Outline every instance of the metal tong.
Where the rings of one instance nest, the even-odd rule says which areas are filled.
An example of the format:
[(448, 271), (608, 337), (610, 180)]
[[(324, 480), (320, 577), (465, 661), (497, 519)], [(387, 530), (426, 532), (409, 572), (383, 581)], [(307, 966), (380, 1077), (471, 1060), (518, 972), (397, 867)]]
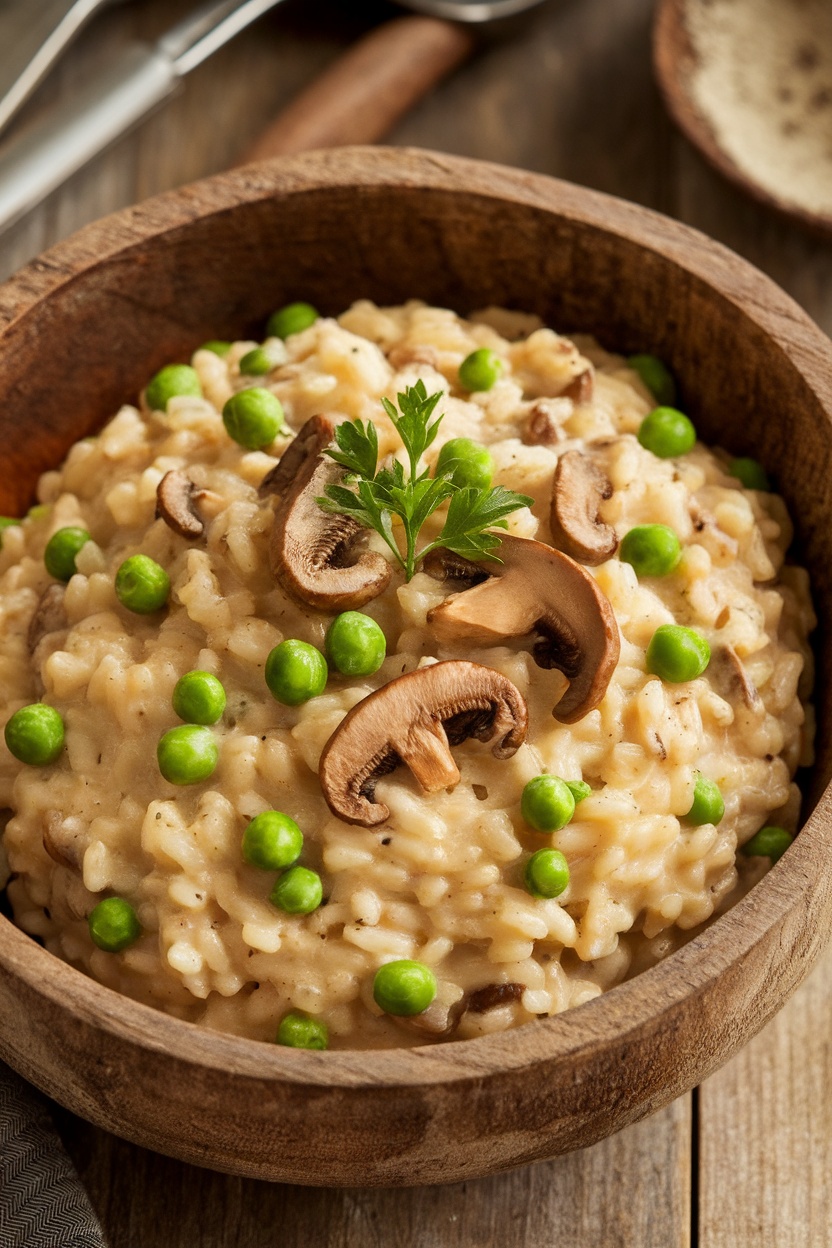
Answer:
[[(138, 123), (174, 93), (184, 77), (254, 21), (278, 5), (283, 0), (211, 0), (175, 26), (153, 45), (135, 41), (59, 106), (26, 126), (0, 147), (0, 230), (14, 223), (93, 158)], [(114, 0), (39, 0), (39, 7), (30, 0), (0, 0), (3, 39), (0, 48), (0, 130), (43, 78), (59, 55), (96, 11)], [(445, 23), (433, 20), (433, 32), (417, 32), (418, 18), (400, 19), (399, 26), (413, 25), (382, 44), (381, 33), (397, 24), (392, 22), (375, 33), (376, 50), (364, 49), (364, 60), (333, 75), (341, 92), (361, 74), (364, 78), (363, 92), (352, 96), (352, 105), (372, 112), (371, 92), (379, 57), (412, 50), (411, 62), (422, 67), (411, 73), (399, 114), (468, 54), (472, 42), (446, 26), (446, 38), (437, 40), (437, 28)], [(283, 121), (267, 133), (267, 143), (250, 151), (258, 157), (308, 144), (307, 139), (338, 140), (339, 134), (320, 124), (324, 107), (333, 112), (323, 89), (310, 92), (303, 109), (294, 111), (288, 131)], [(543, 0), (399, 0), (402, 5), (420, 13), (465, 24), (488, 23), (536, 6)]]

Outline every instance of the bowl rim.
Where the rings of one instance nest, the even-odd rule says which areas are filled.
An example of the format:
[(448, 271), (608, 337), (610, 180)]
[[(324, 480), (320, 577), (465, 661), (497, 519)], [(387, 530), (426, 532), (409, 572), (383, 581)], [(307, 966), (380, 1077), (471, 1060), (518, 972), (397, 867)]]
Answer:
[[(114, 1038), (196, 1065), (240, 1077), (328, 1088), (375, 1089), (475, 1081), (569, 1058), (655, 1031), (684, 1005), (705, 994), (727, 968), (749, 955), (757, 944), (808, 908), (818, 916), (832, 904), (832, 883), (817, 865), (832, 841), (832, 784), (826, 788), (787, 854), (737, 903), (671, 956), (587, 1003), (535, 1023), (472, 1039), (396, 1049), (338, 1049), (323, 1053), (293, 1049), (207, 1029), (174, 1017), (104, 986), (47, 951), (5, 918), (0, 917), (0, 967), (19, 977), (33, 993)], [(390, 188), (437, 191), (518, 203), (619, 237), (678, 266), (714, 290), (755, 323), (801, 372), (832, 424), (832, 345), (799, 306), (769, 278), (702, 233), (643, 207), (545, 176), (425, 150), (401, 148), (342, 148), (251, 165), (173, 190), (94, 222), (44, 253), (0, 287), (0, 343), (10, 328), (50, 294), (84, 276), (91, 269), (152, 239), (158, 240), (202, 218), (260, 200), (337, 188)], [(815, 933), (804, 974), (822, 948), (823, 937)]]

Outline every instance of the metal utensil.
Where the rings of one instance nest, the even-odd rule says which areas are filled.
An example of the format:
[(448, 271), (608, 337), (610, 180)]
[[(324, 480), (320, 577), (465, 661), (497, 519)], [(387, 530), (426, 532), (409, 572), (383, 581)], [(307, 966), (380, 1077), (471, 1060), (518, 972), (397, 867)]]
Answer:
[[(213, 0), (179, 23), (153, 45), (141, 42), (130, 43), (101, 72), (45, 116), (29, 124), (0, 148), (0, 230), (10, 226), (103, 150), (143, 119), (176, 90), (184, 77), (244, 29), (283, 0)], [(451, 16), (469, 23), (488, 23), (539, 5), (544, 0), (399, 0), (404, 7), (445, 18)]]
[(58, 107), (25, 127), (0, 149), (0, 229), (9, 226), (173, 94), (185, 76), (246, 27), (283, 0), (213, 0), (174, 27), (154, 45), (138, 42), (131, 43), (92, 79)]
[(4, 128), (10, 119), (44, 78), (54, 63), (95, 13), (116, 0), (1, 0), (0, 5), (0, 28), (3, 32), (0, 47), (0, 131)]
[(544, 0), (396, 0), (399, 4), (418, 12), (459, 22), (484, 23), (495, 21), (520, 13), (541, 4)]

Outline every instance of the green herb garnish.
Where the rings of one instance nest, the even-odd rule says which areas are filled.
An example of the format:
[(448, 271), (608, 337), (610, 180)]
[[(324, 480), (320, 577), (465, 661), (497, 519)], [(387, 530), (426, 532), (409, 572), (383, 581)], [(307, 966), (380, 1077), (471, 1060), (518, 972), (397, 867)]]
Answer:
[[(417, 562), (434, 549), (441, 546), (470, 559), (486, 558), (501, 562), (493, 552), (501, 539), (490, 530), (507, 527), (504, 517), (524, 506), (531, 506), (533, 499), (500, 486), (485, 488), (459, 488), (450, 481), (450, 471), (431, 478), (427, 468), (419, 472), (420, 459), (435, 438), (443, 416), (430, 420), (443, 392), (428, 396), (422, 380), (397, 396), (398, 410), (386, 397), (381, 400), (400, 437), (408, 457), (408, 469), (398, 460), (378, 469), (378, 442), (374, 422), (357, 420), (336, 425), (335, 436), (337, 448), (324, 452), (349, 472), (346, 485), (329, 485), (317, 502), (325, 511), (352, 516), (362, 525), (381, 534), (410, 581), (415, 572)], [(435, 540), (417, 552), (416, 545), (419, 532), (429, 517), (446, 501), (451, 500), (443, 529)], [(401, 553), (393, 531), (393, 516), (401, 519), (405, 538), (405, 555)]]

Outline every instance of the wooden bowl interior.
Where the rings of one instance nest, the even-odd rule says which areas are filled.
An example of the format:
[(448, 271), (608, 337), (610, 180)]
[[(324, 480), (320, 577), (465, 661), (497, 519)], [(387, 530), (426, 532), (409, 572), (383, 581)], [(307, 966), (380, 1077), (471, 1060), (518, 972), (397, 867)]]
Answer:
[[(809, 564), (820, 617), (829, 620), (832, 603), (832, 529), (828, 523), (831, 440), (823, 404), (795, 362), (741, 306), (756, 295), (747, 267), (738, 263), (732, 299), (667, 256), (588, 220), (559, 218), (548, 208), (494, 199), (479, 193), (408, 186), (328, 186), (244, 203), (163, 231), (87, 268), (10, 325), (0, 341), (0, 391), (5, 399), (0, 418), (6, 467), (0, 482), (0, 513), (17, 514), (31, 503), (39, 473), (58, 464), (74, 441), (98, 428), (124, 401), (133, 401), (155, 368), (188, 354), (207, 337), (259, 336), (269, 312), (292, 298), (308, 299), (326, 313), (337, 314), (358, 297), (392, 305), (416, 297), (463, 313), (492, 304), (536, 312), (557, 330), (592, 332), (611, 351), (653, 351), (668, 362), (681, 382), (681, 400), (704, 440), (763, 461), (787, 501), (798, 532), (798, 556)], [(814, 770), (808, 792), (814, 802), (830, 778), (825, 659), (819, 654), (820, 767)]]
[[(824, 339), (789, 299), (754, 270), (707, 240), (650, 213), (547, 180), (429, 155), (357, 152), (225, 175), (87, 229), (0, 290), (0, 430), (6, 471), (0, 480), (0, 513), (20, 513), (31, 501), (39, 473), (59, 463), (73, 441), (95, 430), (165, 362), (183, 359), (204, 339), (258, 333), (272, 309), (299, 297), (334, 315), (362, 296), (390, 305), (415, 297), (466, 312), (491, 304), (534, 311), (559, 330), (591, 331), (611, 350), (650, 350), (667, 360), (681, 382), (682, 400), (704, 440), (759, 458), (771, 472), (797, 523), (799, 558), (809, 564), (821, 627), (832, 621), (831, 356)], [(141, 1142), (240, 1173), (313, 1182), (440, 1181), (488, 1171), (584, 1144), (663, 1103), (719, 1063), (762, 1024), (802, 976), (821, 944), (818, 923), (830, 891), (811, 879), (808, 849), (798, 868), (798, 845), (754, 893), (741, 908), (762, 975), (779, 940), (795, 952), (781, 986), (746, 984), (746, 968), (731, 965), (734, 943), (722, 939), (700, 979), (700, 999), (687, 1004), (678, 1067), (661, 1073), (662, 1045), (677, 1043), (682, 991), (664, 965), (630, 985), (559, 1020), (415, 1056), (381, 1055), (371, 1075), (362, 1054), (303, 1055), (302, 1074), (274, 1049), (198, 1032), (187, 1048), (180, 1025), (115, 996), (44, 955), (0, 919), (0, 1004), (18, 1002), (22, 1023), (0, 1052), (73, 1108)], [(251, 1116), (279, 1105), (295, 1114), (302, 1080), (307, 1123), (357, 1084), (378, 1077), (374, 1130), (356, 1134), (337, 1165), (328, 1149), (324, 1120), (308, 1147), (292, 1128), (257, 1152), (244, 1113), (224, 1107), (223, 1097), (242, 1096)], [(821, 654), (816, 699), (820, 727), (818, 763), (807, 784), (807, 810), (815, 806), (830, 778), (830, 668)], [(46, 1019), (69, 984), (78, 1025), (68, 1029), (66, 1075), (49, 1065)], [(631, 1020), (615, 1010), (616, 993), (648, 1013), (677, 1010), (666, 1034), (658, 1022), (647, 1039), (626, 1039)], [(562, 1081), (533, 1103), (508, 1072), (549, 1059)], [(148, 1084), (128, 1097), (85, 1068), (95, 1061), (134, 1079), (144, 1047)], [(457, 1087), (441, 1101), (444, 1144), (435, 1143), (440, 1101), (415, 1094), (403, 1105), (396, 1086), (414, 1089), (422, 1073), (430, 1083)], [(725, 1023), (725, 1002), (709, 992), (721, 975), (748, 1022)], [(393, 1112), (397, 1128), (382, 1161), (368, 1144)], [(478, 1087), (474, 1117), (459, 1119), (463, 1076)], [(676, 957), (706, 959), (718, 923)], [(828, 825), (817, 817), (804, 845), (821, 845)], [(188, 1122), (183, 1105), (198, 1094), (204, 1113)], [(793, 889), (815, 888), (813, 905), (801, 908)], [(329, 1072), (337, 1071), (342, 1091), (323, 1092)], [(568, 1052), (572, 1043), (583, 1053), (580, 1078)], [(184, 1120), (162, 1122), (167, 1099)], [(479, 1095), (486, 1067), (492, 1092)], [(612, 1074), (626, 1064), (627, 1082)]]

